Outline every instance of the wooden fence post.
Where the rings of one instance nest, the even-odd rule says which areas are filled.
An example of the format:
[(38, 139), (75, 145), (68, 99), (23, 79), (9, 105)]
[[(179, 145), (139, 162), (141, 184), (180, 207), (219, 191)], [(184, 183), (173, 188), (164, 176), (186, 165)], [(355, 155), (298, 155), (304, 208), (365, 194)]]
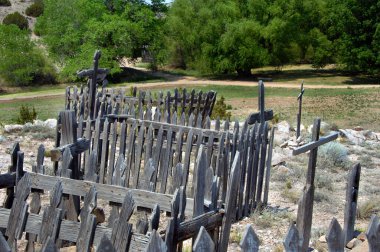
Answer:
[[(302, 244), (301, 251), (307, 251), (311, 234), (312, 217), (313, 211), (314, 196), (314, 192), (315, 188), (314, 183), (316, 169), (317, 153), (318, 148), (315, 148), (310, 151), (307, 175), (307, 179), (306, 186), (299, 202), (297, 217), (297, 228), (300, 234), (302, 240)], [(312, 141), (319, 141), (320, 124), (321, 120), (319, 118), (314, 121), (313, 130)]]
[(99, 252), (116, 252), (116, 251), (113, 246), (109, 238), (104, 234), (98, 246), (96, 251)]
[(297, 121), (296, 138), (297, 138), (297, 140), (300, 135), (301, 116), (302, 110), (302, 100), (304, 92), (305, 91), (303, 87), (303, 81), (302, 81), (300, 93), (298, 96), (297, 100), (299, 101), (299, 110), (297, 116)]
[(366, 234), (368, 240), (369, 246), (369, 252), (376, 252), (380, 251), (380, 228), (379, 217), (375, 215), (374, 214), (371, 218), (371, 220), (367, 231)]
[(193, 251), (196, 252), (214, 252), (215, 250), (215, 245), (213, 241), (208, 233), (204, 227), (205, 226), (201, 226), (200, 230), (194, 243), (193, 247)]
[(333, 218), (331, 222), (328, 230), (326, 235), (326, 239), (328, 246), (328, 248), (329, 252), (344, 252), (344, 234), (342, 229), (336, 218)]
[(200, 215), (204, 213), (204, 207), (205, 185), (205, 181), (207, 165), (206, 156), (203, 145), (201, 145), (198, 154), (196, 163), (196, 167), (194, 171), (196, 173), (194, 193), (194, 210), (193, 217), (199, 216)]
[(246, 227), (239, 245), (240, 245), (241, 249), (242, 252), (258, 252), (259, 250), (260, 243), (259, 239), (250, 224), (249, 223)]
[(235, 181), (240, 177), (240, 153), (236, 152), (232, 166), (230, 175), (228, 181), (227, 193), (226, 198), (226, 203), (225, 214), (223, 218), (222, 225), (219, 247), (218, 251), (223, 252), (227, 251), (230, 232), (232, 222), (236, 219), (236, 202), (237, 198), (236, 197), (239, 185)]
[(268, 155), (266, 165), (267, 169), (266, 167), (265, 184), (264, 189), (263, 204), (266, 205), (267, 205), (268, 201), (269, 185), (270, 181), (270, 174), (272, 163), (273, 146), (274, 138), (275, 127), (273, 126), (272, 126), (269, 143)]
[(151, 234), (148, 246), (145, 251), (146, 252), (166, 252), (167, 250), (166, 244), (165, 243), (161, 238), (157, 231), (154, 229)]
[[(11, 173), (16, 172), (17, 162), (17, 154), (20, 150), (20, 146), (18, 142), (14, 144), (11, 154), (11, 165), (9, 168), (8, 172)], [(11, 188), (7, 188), (6, 193), (6, 197), (3, 204), (3, 207), (7, 209), (10, 209), (12, 206), (14, 198), (15, 188), (13, 187), (9, 187)]]
[(298, 230), (294, 224), (292, 223), (289, 228), (287, 234), (287, 235), (283, 243), (286, 252), (301, 252), (300, 244), (301, 246), (302, 244), (302, 240), (300, 239)]
[(8, 244), (4, 237), (2, 232), (0, 232), (0, 251), (7, 252), (11, 252), (11, 249)]
[(349, 174), (347, 182), (346, 195), (346, 201), (344, 217), (344, 225), (345, 241), (345, 245), (354, 238), (354, 227), (356, 218), (357, 206), (358, 195), (359, 189), (359, 185), (361, 169), (360, 163), (357, 163), (352, 169)]

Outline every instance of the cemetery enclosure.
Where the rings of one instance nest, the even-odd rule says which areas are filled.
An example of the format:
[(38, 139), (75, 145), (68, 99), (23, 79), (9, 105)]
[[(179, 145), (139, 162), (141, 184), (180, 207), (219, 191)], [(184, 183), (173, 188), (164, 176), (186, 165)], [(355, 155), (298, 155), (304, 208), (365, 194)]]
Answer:
[[(244, 123), (215, 120), (213, 124), (210, 119), (216, 98), (216, 92), (200, 93), (175, 90), (173, 95), (160, 93), (155, 97), (149, 92), (132, 92), (131, 97), (118, 90), (95, 87), (103, 78), (97, 78), (95, 74), (85, 88), (68, 88), (66, 95), (66, 110), (60, 112), (57, 129), (56, 149), (46, 151), (42, 145), (38, 150), (37, 160), (31, 172), (24, 171), (23, 153), (18, 144), (14, 145), (9, 173), (0, 175), (0, 188), (6, 188), (7, 197), (0, 212), (4, 238), (0, 233), (0, 248), (5, 251), (15, 248), (23, 233), (27, 234), (27, 250), (32, 251), (36, 244), (43, 244), (43, 251), (56, 251), (59, 247), (75, 244), (78, 251), (89, 251), (94, 246), (99, 251), (182, 251), (184, 240), (193, 239), (192, 248), (196, 251), (227, 251), (231, 224), (267, 205), (268, 198), (274, 127), (270, 131), (268, 122), (274, 111), (265, 110), (263, 83), (259, 83), (259, 113), (251, 115)], [(319, 138), (320, 120), (316, 120), (313, 129), (312, 142), (294, 149), (293, 156), (310, 151), (306, 187), (299, 203), (297, 223), (290, 226), (288, 234), (284, 241), (285, 251), (306, 251), (309, 245), (317, 151), (320, 145), (336, 139), (337, 134)], [(327, 236), (330, 251), (341, 251), (347, 239), (352, 238), (359, 186), (360, 164), (352, 169), (347, 188), (346, 209), (343, 231), (337, 222), (333, 220)], [(252, 228), (248, 227), (240, 244), (243, 251), (258, 251), (259, 241)], [(378, 251), (378, 238), (379, 220), (374, 216), (367, 233), (372, 251)], [(45, 175), (44, 156), (49, 156), (54, 162), (54, 176)], [(97, 73), (90, 70), (82, 74)], [(301, 87), (300, 108), (302, 103), (302, 91)]]

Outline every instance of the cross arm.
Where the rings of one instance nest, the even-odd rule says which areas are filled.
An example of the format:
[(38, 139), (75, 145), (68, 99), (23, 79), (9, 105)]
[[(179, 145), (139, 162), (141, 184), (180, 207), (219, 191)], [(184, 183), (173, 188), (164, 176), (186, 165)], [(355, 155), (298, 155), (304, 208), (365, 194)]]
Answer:
[[(248, 116), (247, 121), (248, 124), (251, 125), (257, 122), (260, 122), (260, 112), (256, 112), (258, 113), (253, 113)], [(265, 121), (268, 121), (273, 119), (273, 110), (271, 109), (269, 109), (264, 111), (264, 117)]]
[(78, 155), (79, 154), (89, 149), (90, 147), (90, 140), (88, 140), (80, 138), (74, 143), (59, 147), (46, 152), (45, 155), (51, 157), (51, 160), (54, 161), (59, 161), (63, 154), (64, 149), (68, 147), (70, 150), (72, 156)]
[[(86, 77), (92, 77), (94, 72), (94, 70), (92, 69), (87, 69), (85, 70), (77, 71), (77, 75), (79, 78)], [(109, 73), (109, 69), (100, 68), (97, 70), (97, 74), (107, 74)]]
[(318, 141), (314, 141), (304, 145), (298, 148), (293, 150), (292, 154), (293, 156), (301, 154), (313, 149), (314, 149), (322, 145), (334, 140), (338, 138), (339, 133), (334, 133), (330, 135), (325, 137), (321, 137)]

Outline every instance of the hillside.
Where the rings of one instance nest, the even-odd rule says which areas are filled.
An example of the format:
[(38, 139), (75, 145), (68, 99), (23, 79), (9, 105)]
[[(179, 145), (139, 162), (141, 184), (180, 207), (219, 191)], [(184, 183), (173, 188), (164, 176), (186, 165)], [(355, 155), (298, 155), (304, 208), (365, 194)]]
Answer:
[(10, 6), (0, 6), (0, 20), (1, 24), (6, 15), (10, 14), (11, 13), (18, 12), (23, 15), (28, 19), (29, 24), (29, 28), (33, 28), (35, 24), (36, 20), (36, 18), (26, 16), (25, 11), (29, 5), (30, 6), (34, 1), (32, 0), (10, 0), (10, 1), (12, 5)]

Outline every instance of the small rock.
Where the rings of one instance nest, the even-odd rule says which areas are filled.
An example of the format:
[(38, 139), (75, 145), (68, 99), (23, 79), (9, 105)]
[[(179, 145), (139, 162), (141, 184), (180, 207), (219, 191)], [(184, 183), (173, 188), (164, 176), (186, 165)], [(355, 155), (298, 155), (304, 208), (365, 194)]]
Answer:
[(5, 141), (6, 139), (4, 136), (0, 135), (0, 143)]
[(353, 129), (353, 130), (358, 131), (362, 131), (363, 129), (363, 127), (359, 126), (355, 126)]
[(34, 126), (45, 126), (45, 123), (43, 121), (39, 120), (34, 120), (33, 123)]
[(355, 247), (350, 251), (352, 252), (367, 252), (369, 251), (369, 247), (368, 240), (367, 240), (363, 242), (359, 245)]
[(362, 241), (365, 241), (367, 238), (365, 233), (361, 232), (356, 238)]
[(288, 145), (288, 141), (285, 142), (280, 145), (281, 148), (286, 148)]
[(354, 248), (355, 247), (356, 247), (362, 243), (362, 241), (360, 239), (354, 238), (349, 242), (347, 243), (346, 247), (350, 249)]
[(9, 133), (18, 132), (23, 130), (23, 125), (15, 124), (13, 125), (5, 125), (4, 128), (4, 132)]
[(322, 243), (327, 243), (326, 238), (326, 237), (327, 236), (323, 235), (317, 240)]
[(285, 121), (281, 121), (281, 122), (277, 124), (277, 132), (280, 133), (285, 133), (289, 134), (290, 130), (290, 125), (289, 123)]
[(288, 167), (281, 165), (278, 167), (278, 172), (285, 175), (288, 174), (289, 174), (290, 170)]

